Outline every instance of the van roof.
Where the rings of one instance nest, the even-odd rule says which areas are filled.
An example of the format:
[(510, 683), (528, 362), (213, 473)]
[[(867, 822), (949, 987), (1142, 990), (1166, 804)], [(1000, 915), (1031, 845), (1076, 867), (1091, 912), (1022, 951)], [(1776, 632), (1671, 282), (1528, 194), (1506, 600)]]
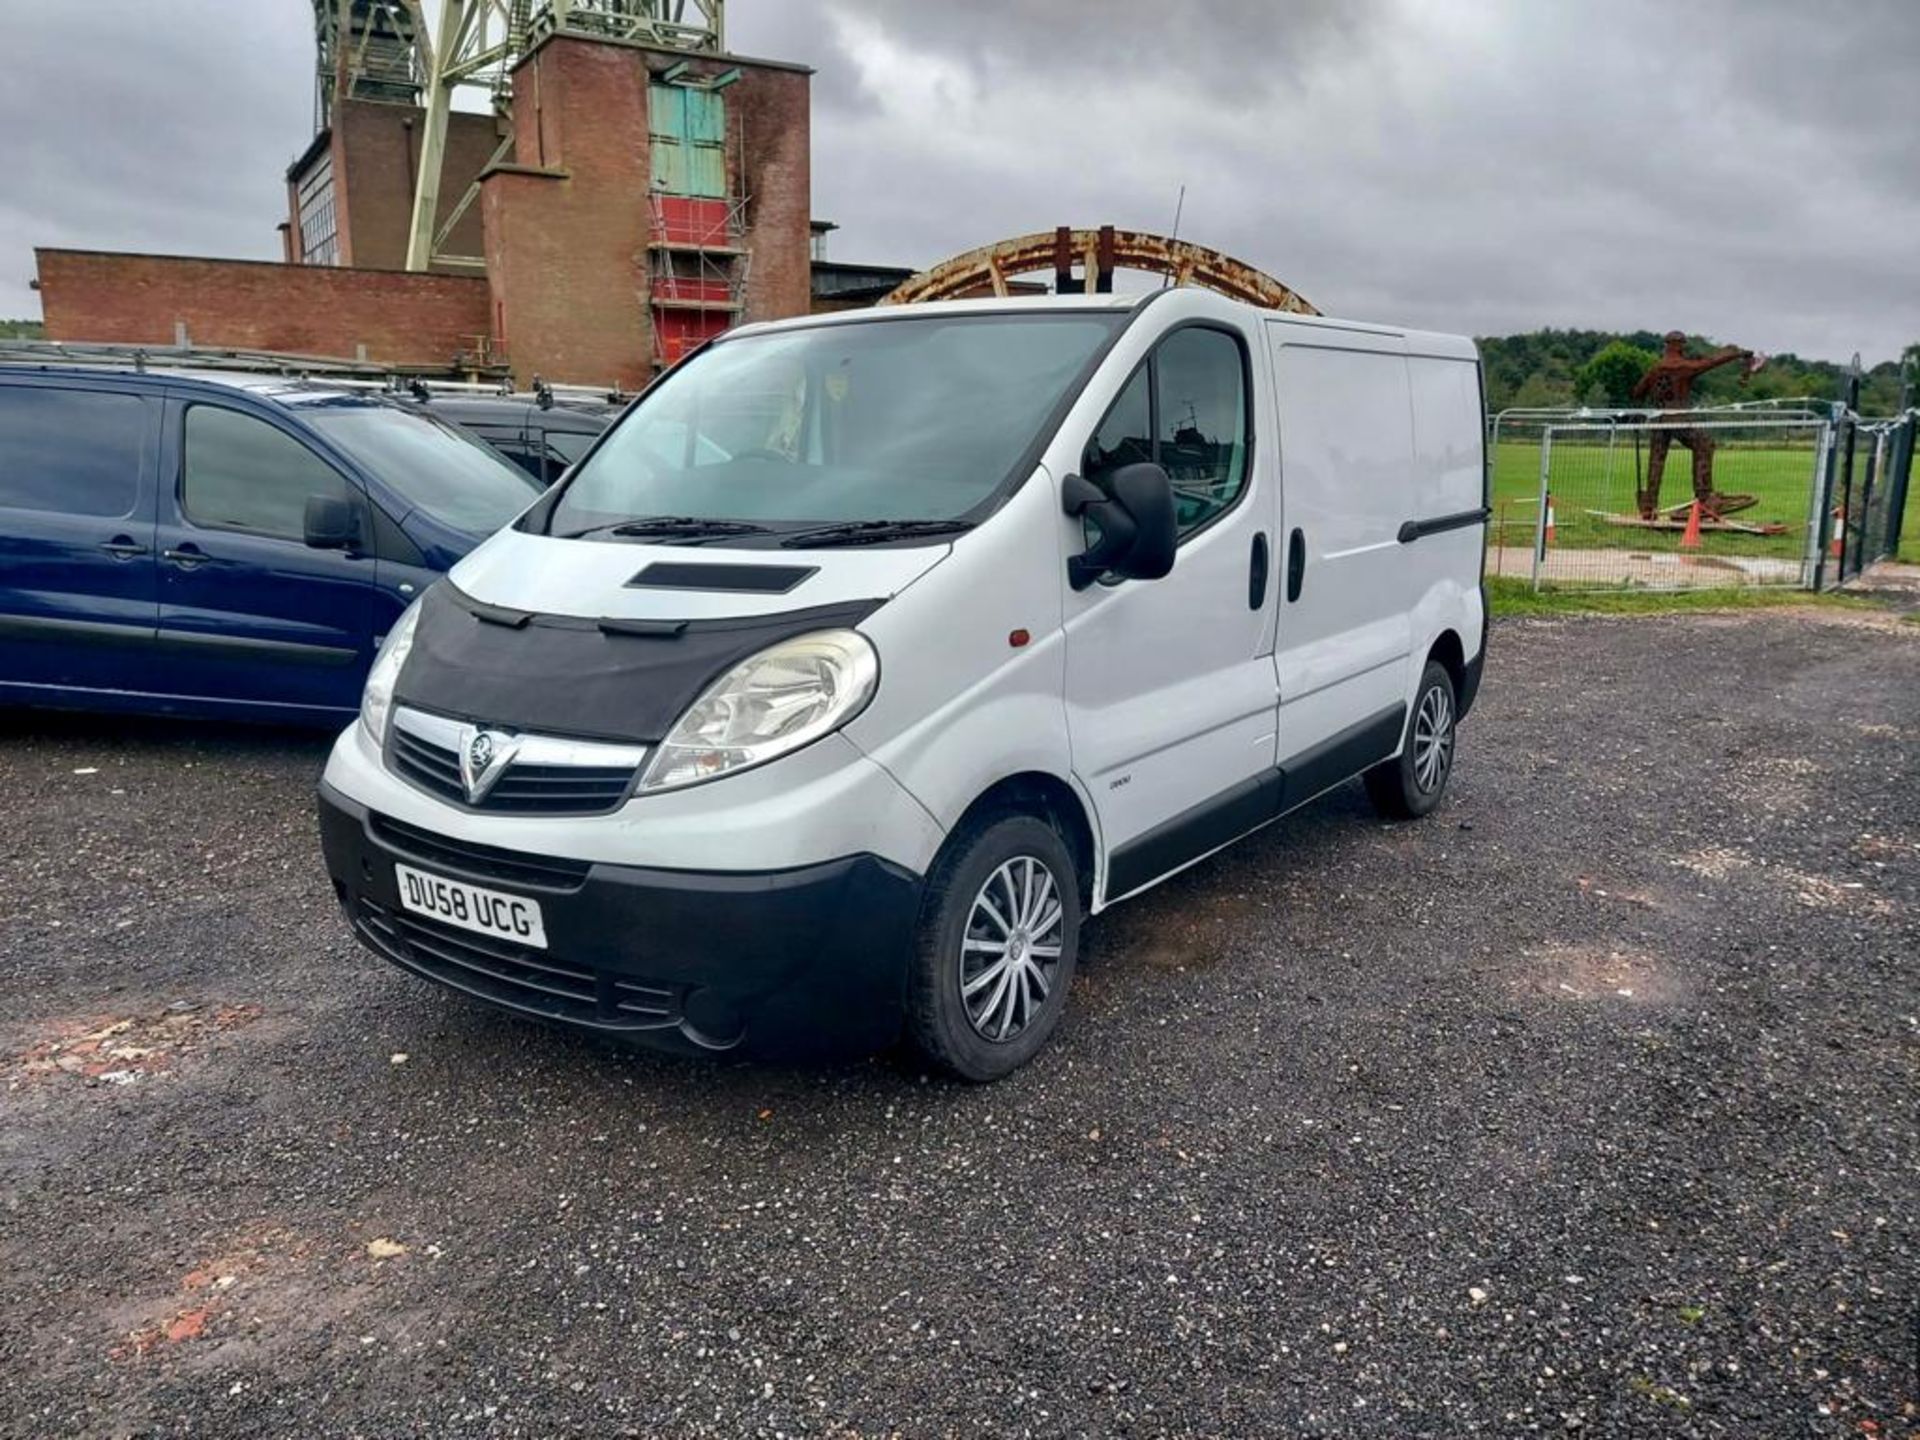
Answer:
[(936, 301), (897, 307), (876, 307), (743, 325), (726, 332), (727, 337), (831, 324), (858, 324), (917, 315), (1094, 311), (1109, 312), (1135, 309), (1160, 296), (1204, 297), (1208, 301), (1240, 310), (1253, 317), (1333, 330), (1405, 337), (1436, 353), (1459, 354), (1471, 358), (1476, 352), (1469, 337), (1428, 332), (1403, 326), (1325, 316), (1315, 316), (1251, 306), (1205, 289), (1177, 287), (1132, 293), (1031, 295)]
[(337, 404), (344, 402), (385, 403), (388, 397), (380, 390), (299, 376), (189, 369), (139, 370), (129, 366), (0, 365), (0, 383), (15, 375), (97, 382), (106, 381), (130, 389), (159, 390), (168, 388), (237, 391), (266, 402), (289, 406), (326, 402)]

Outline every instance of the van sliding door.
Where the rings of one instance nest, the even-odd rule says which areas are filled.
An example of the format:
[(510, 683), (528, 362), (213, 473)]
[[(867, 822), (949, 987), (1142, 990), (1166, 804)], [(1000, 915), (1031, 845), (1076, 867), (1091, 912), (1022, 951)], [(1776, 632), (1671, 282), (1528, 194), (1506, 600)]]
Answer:
[(1405, 342), (1399, 334), (1267, 323), (1282, 447), (1281, 547), (1282, 594), (1273, 662), (1280, 696), (1278, 751), (1289, 806), (1338, 783), (1397, 748), (1404, 721), (1415, 585), (1397, 532), (1415, 512), (1413, 441)]

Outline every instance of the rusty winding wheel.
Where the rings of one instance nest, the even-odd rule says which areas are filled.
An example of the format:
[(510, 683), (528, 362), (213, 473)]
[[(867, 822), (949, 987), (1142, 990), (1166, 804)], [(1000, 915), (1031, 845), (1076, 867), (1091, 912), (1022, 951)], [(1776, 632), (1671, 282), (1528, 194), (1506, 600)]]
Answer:
[(908, 279), (878, 303), (886, 305), (1013, 293), (1017, 277), (1052, 271), (1055, 292), (1110, 293), (1115, 270), (1128, 269), (1163, 275), (1177, 285), (1195, 285), (1259, 307), (1317, 316), (1321, 312), (1292, 289), (1266, 273), (1222, 253), (1189, 242), (1149, 233), (1104, 226), (1096, 230), (1060, 227), (1052, 233), (1038, 232), (966, 251)]

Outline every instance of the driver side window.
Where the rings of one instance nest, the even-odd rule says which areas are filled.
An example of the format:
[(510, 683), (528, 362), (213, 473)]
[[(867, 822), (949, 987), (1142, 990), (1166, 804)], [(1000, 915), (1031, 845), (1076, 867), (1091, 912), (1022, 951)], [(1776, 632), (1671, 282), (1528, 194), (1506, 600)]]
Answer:
[(306, 502), (311, 495), (353, 500), (357, 490), (339, 472), (295, 439), (256, 417), (215, 406), (196, 404), (186, 409), (180, 499), (185, 516), (196, 526), (234, 530), (297, 541), (304, 538)]
[(1167, 472), (1174, 492), (1179, 535), (1183, 540), (1232, 507), (1244, 489), (1247, 471), (1245, 369), (1239, 344), (1224, 331), (1189, 325), (1168, 335), (1136, 370), (1090, 438), (1082, 458), (1082, 475), (1105, 488), (1107, 474), (1127, 464), (1152, 460)]
[(1089, 440), (1082, 461), (1083, 476), (1106, 489), (1106, 475), (1126, 465), (1153, 460), (1150, 360), (1137, 369)]

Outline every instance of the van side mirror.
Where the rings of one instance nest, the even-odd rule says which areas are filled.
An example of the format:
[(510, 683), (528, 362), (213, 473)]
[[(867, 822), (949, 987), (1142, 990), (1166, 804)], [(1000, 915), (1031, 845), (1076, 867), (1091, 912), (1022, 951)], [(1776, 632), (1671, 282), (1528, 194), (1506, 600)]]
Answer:
[(1136, 462), (1118, 468), (1107, 477), (1106, 489), (1078, 475), (1067, 475), (1062, 489), (1065, 512), (1093, 522), (1099, 529), (1099, 539), (1084, 553), (1068, 561), (1069, 582), (1074, 590), (1083, 590), (1107, 574), (1130, 579), (1158, 579), (1173, 569), (1177, 539), (1177, 526), (1171, 481), (1164, 470), (1153, 462)]
[(350, 500), (336, 496), (316, 494), (307, 498), (304, 515), (304, 542), (309, 547), (317, 549), (347, 550), (356, 546), (361, 540), (359, 510)]

